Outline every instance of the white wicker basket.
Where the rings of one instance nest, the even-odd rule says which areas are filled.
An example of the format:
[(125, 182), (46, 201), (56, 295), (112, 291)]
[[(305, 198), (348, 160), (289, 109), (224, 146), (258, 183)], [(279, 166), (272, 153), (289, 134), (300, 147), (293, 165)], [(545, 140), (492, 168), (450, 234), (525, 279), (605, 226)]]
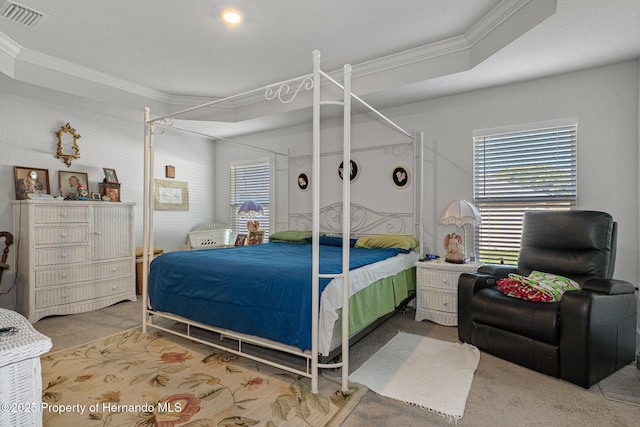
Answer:
[(17, 331), (7, 336), (0, 337), (0, 403), (4, 406), (0, 412), (0, 426), (42, 426), (42, 380), (40, 360), (40, 356), (50, 350), (52, 345), (50, 338), (36, 331), (30, 323), (21, 315), (11, 310), (0, 309), (0, 328), (15, 327)]
[(212, 230), (193, 231), (189, 233), (189, 246), (193, 249), (205, 249), (233, 245), (232, 236), (232, 229), (210, 229)]

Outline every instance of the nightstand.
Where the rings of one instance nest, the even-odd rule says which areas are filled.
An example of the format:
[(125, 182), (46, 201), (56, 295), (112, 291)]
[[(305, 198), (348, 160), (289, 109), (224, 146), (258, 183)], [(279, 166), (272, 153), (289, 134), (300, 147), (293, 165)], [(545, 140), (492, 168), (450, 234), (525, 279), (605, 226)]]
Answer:
[(458, 322), (457, 309), (457, 289), (459, 276), (463, 273), (476, 271), (483, 264), (477, 263), (456, 264), (438, 260), (431, 261), (420, 261), (416, 263), (417, 286), (416, 313), (415, 321), (426, 319), (442, 325), (451, 326), (457, 326)]

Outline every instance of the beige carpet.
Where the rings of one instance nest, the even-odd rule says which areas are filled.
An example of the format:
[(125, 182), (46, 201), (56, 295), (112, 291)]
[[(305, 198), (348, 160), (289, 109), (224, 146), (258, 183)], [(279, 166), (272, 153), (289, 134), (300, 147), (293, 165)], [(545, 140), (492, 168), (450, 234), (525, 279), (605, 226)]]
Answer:
[(351, 381), (365, 385), (370, 389), (382, 395), (414, 405), (438, 414), (453, 422), (462, 418), (474, 375), (480, 359), (480, 352), (476, 347), (466, 344), (453, 343), (400, 332), (358, 369), (348, 377)]
[(144, 334), (134, 329), (76, 347), (41, 357), (43, 378), (44, 426), (68, 426), (82, 425), (107, 426), (174, 426), (185, 425), (202, 427), (226, 425), (319, 426), (336, 426), (341, 424), (367, 390), (359, 385), (352, 387), (349, 395), (343, 396), (338, 382), (321, 376), (319, 383), (320, 393), (313, 395), (309, 390), (309, 379), (292, 374), (205, 346), (186, 341), (177, 344), (175, 337), (165, 337), (159, 334)]
[(599, 382), (599, 386), (606, 398), (610, 400), (633, 405), (640, 406), (640, 379), (639, 372), (634, 363), (624, 367), (620, 370)]

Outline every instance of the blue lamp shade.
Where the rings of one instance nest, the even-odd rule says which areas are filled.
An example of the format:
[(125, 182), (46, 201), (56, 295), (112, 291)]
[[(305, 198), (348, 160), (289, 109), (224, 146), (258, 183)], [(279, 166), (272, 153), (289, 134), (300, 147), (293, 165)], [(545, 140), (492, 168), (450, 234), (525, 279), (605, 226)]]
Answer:
[(264, 210), (261, 204), (257, 202), (252, 200), (248, 200), (243, 203), (240, 207), (238, 211), (239, 217), (251, 217), (264, 215)]

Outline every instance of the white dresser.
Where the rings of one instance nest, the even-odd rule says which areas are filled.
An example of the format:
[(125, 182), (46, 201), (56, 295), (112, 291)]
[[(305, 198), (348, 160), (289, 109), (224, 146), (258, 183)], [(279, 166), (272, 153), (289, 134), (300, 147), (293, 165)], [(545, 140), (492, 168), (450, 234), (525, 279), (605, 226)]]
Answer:
[(14, 242), (17, 253), (17, 282), (16, 286), (17, 310), (33, 323), (46, 316), (85, 312), (108, 306), (123, 300), (136, 300), (135, 281), (135, 260), (133, 203), (102, 202), (96, 201), (46, 201), (22, 200), (13, 202)]
[(457, 297), (458, 279), (461, 273), (474, 272), (482, 265), (478, 263), (456, 264), (439, 260), (421, 261), (416, 263), (417, 284), (416, 311), (415, 321), (430, 320), (436, 323), (448, 326), (457, 326), (458, 322), (457, 313)]

